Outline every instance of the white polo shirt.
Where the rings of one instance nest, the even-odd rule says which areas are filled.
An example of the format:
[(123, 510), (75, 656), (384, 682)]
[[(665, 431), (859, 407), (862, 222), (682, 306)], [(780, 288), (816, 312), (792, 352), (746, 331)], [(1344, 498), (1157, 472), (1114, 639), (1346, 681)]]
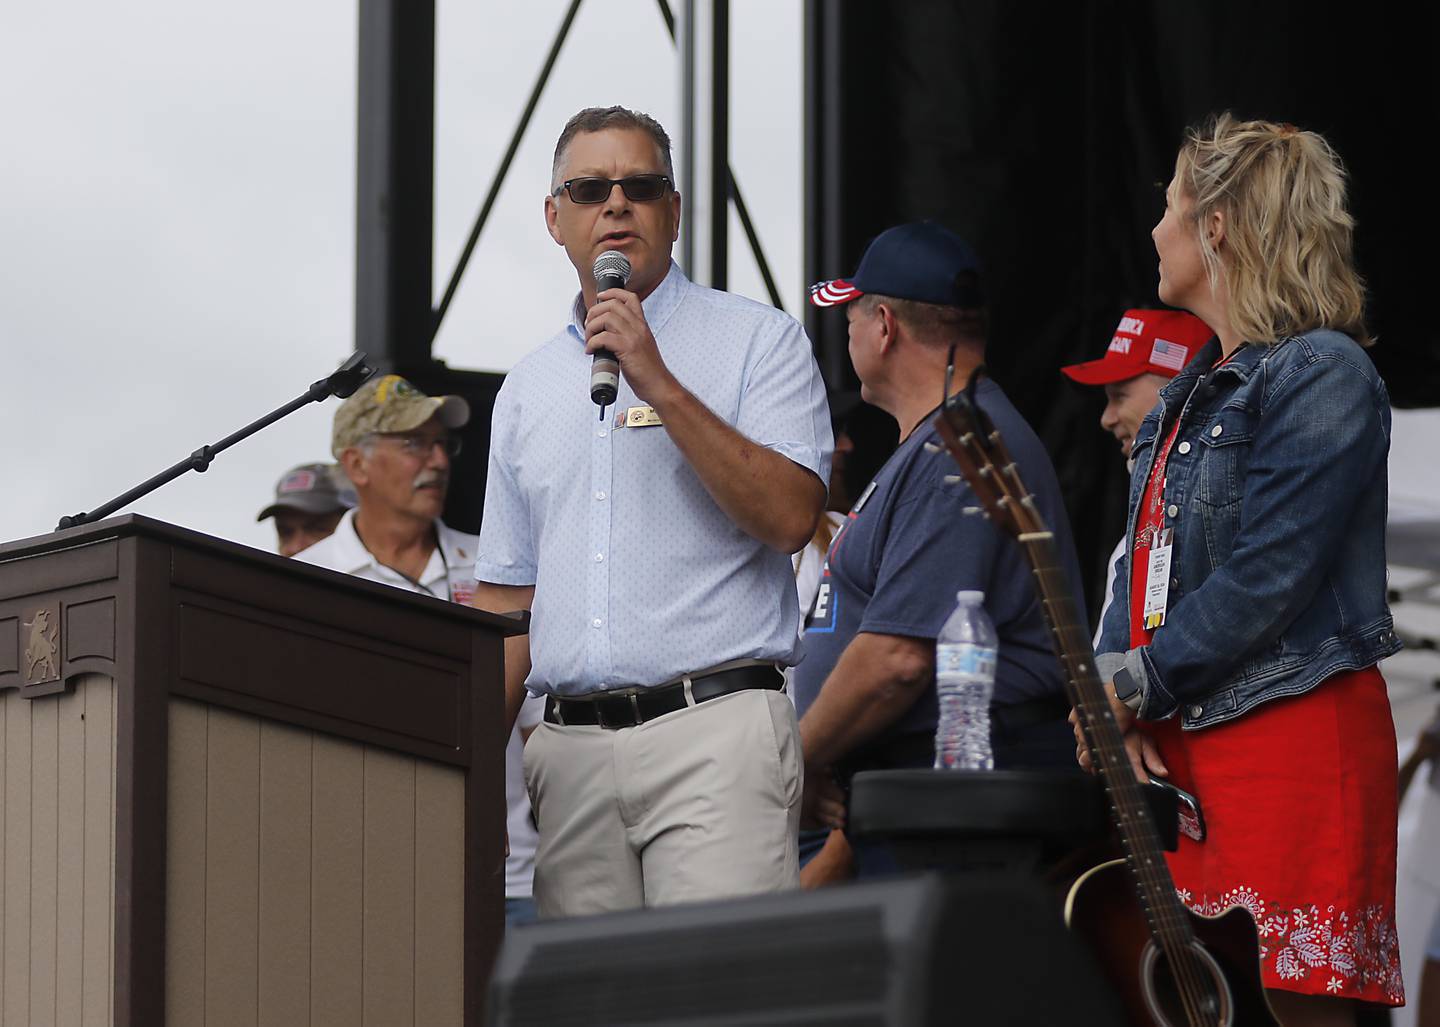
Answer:
[(439, 543), (418, 580), (412, 580), (378, 561), (365, 547), (354, 527), (355, 508), (345, 513), (333, 534), (296, 555), (295, 559), (370, 580), (461, 603), (469, 603), (475, 588), (474, 565), (478, 538), (450, 528), (438, 519), (434, 523)]
[[(356, 534), (353, 509), (346, 512), (332, 535), (294, 556), (296, 560), (418, 593), (467, 604), (475, 591), (474, 565), (477, 551), (477, 537), (450, 528), (438, 519), (434, 522), (439, 543), (417, 582), (378, 562)], [(506, 745), (506, 770), (507, 824), (511, 851), (506, 861), (506, 898), (530, 897), (537, 840), (523, 776), (521, 729), (529, 730), (541, 721), (544, 701), (531, 696), (522, 708), (518, 722)]]

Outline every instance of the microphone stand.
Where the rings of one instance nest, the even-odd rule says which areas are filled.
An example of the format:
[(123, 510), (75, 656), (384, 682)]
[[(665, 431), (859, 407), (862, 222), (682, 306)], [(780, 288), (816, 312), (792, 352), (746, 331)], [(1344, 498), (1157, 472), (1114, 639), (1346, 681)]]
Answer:
[(97, 521), (152, 492), (190, 470), (205, 472), (217, 454), (310, 403), (322, 401), (331, 396), (346, 398), (374, 373), (374, 368), (366, 363), (366, 354), (356, 351), (332, 374), (311, 384), (304, 394), (212, 445), (205, 445), (171, 467), (92, 511), (62, 517), (55, 530), (61, 530)]

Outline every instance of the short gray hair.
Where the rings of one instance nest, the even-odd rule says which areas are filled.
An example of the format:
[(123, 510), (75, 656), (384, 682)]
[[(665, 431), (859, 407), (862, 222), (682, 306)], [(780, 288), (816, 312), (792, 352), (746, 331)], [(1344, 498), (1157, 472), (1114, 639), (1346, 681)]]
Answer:
[(921, 340), (933, 345), (948, 345), (953, 341), (965, 341), (985, 345), (988, 326), (988, 312), (983, 306), (970, 308), (929, 303), (870, 293), (865, 293), (853, 302), (862, 313), (871, 314), (881, 303), (891, 309), (897, 319)]
[(557, 141), (552, 166), (551, 192), (559, 188), (561, 170), (569, 145), (576, 135), (614, 129), (632, 129), (647, 132), (654, 141), (672, 186), (676, 185), (671, 152), (671, 141), (664, 128), (652, 116), (620, 106), (601, 107), (583, 109), (568, 120)]

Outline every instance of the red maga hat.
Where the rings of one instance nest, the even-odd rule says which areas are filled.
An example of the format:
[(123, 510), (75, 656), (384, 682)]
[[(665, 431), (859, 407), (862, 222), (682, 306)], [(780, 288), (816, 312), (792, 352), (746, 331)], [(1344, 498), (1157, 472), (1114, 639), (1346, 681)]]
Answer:
[(1103, 358), (1064, 367), (1062, 372), (1076, 382), (1088, 385), (1101, 385), (1124, 381), (1146, 373), (1154, 373), (1169, 378), (1175, 376), (1214, 334), (1204, 322), (1188, 312), (1175, 310), (1134, 309), (1125, 311)]

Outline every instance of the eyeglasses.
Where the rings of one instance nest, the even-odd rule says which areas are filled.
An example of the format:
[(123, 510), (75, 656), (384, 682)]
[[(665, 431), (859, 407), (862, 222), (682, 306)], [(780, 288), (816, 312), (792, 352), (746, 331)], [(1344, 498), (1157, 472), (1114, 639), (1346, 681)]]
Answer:
[(372, 438), (393, 443), (407, 456), (418, 458), (428, 456), (431, 450), (437, 446), (441, 447), (448, 457), (453, 458), (462, 451), (462, 439), (457, 436), (439, 436), (431, 437), (409, 434), (374, 434)]
[(620, 185), (626, 197), (633, 202), (647, 202), (659, 199), (671, 189), (673, 183), (667, 176), (656, 174), (640, 174), (618, 179), (611, 179), (596, 177), (585, 177), (566, 180), (553, 194), (557, 196), (564, 190), (575, 204), (598, 204), (608, 199), (614, 186)]

